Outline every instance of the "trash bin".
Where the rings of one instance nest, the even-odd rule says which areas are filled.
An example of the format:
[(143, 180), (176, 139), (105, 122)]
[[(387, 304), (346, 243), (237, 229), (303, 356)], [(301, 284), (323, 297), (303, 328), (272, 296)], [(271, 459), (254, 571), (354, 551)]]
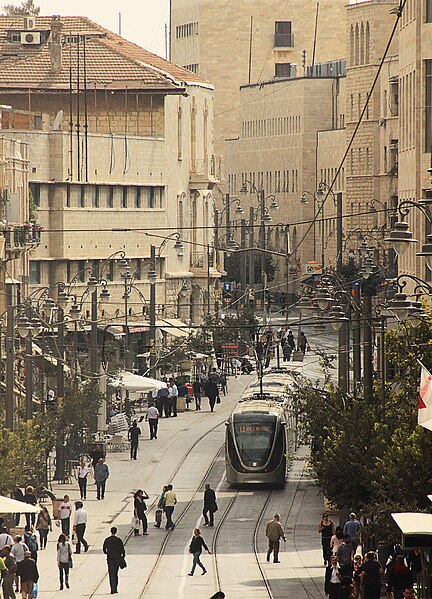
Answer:
[(184, 397), (177, 397), (177, 412), (184, 412), (186, 408), (186, 396), (182, 396)]

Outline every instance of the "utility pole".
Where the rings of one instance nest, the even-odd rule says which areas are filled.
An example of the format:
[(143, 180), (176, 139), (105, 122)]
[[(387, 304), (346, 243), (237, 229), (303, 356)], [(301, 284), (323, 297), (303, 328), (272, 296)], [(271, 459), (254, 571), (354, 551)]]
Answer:
[(230, 204), (230, 196), (228, 192), (225, 197), (225, 201), (226, 221), (226, 242), (228, 245), (231, 239), (231, 225)]
[(246, 220), (241, 218), (241, 231), (240, 248), (242, 251), (240, 258), (240, 271), (241, 291), (244, 298), (242, 303), (246, 306), (247, 300), (246, 296), (247, 294), (247, 283), (246, 279), (247, 263), (247, 252), (245, 251), (246, 247)]
[[(64, 393), (64, 310), (59, 304), (57, 311), (57, 326), (58, 330), (57, 341), (58, 350), (57, 373), (57, 411), (60, 416), (63, 409)], [(65, 477), (65, 458), (64, 435), (63, 429), (57, 432), (56, 451), (56, 465), (54, 479), (58, 481), (63, 481)]]
[(342, 202), (343, 198), (342, 193), (336, 193), (337, 209), (337, 259), (336, 263), (337, 273), (340, 275), (342, 272), (343, 260), (342, 262), (343, 254), (343, 229), (342, 225), (343, 221), (343, 206)]
[(6, 343), (6, 393), (5, 397), (6, 403), (6, 428), (12, 431), (13, 429), (14, 413), (14, 311), (13, 298), (11, 303), (9, 303), (7, 307), (7, 320)]
[(98, 292), (97, 287), (93, 293), (92, 291), (91, 298), (91, 320), (90, 343), (90, 369), (92, 374), (95, 378), (99, 376), (98, 358), (97, 335), (97, 312), (98, 296)]
[(353, 366), (354, 396), (357, 396), (358, 386), (361, 380), (361, 363), (360, 340), (361, 335), (360, 320), (360, 312), (361, 290), (359, 283), (354, 283), (353, 288), (353, 296), (355, 307), (353, 314)]
[(208, 316), (210, 313), (210, 304), (211, 286), (210, 265), (210, 246), (211, 245), (207, 244), (207, 312)]
[[(338, 350), (338, 381), (340, 389), (342, 393), (349, 393), (350, 388), (349, 381), (349, 322), (344, 321), (339, 331)], [(349, 304), (346, 309), (350, 310)]]
[[(260, 229), (260, 249), (266, 250), (266, 242), (265, 219), (265, 194), (264, 189), (261, 189), (259, 193), (260, 217), (261, 224)], [(265, 252), (261, 252), (261, 275), (263, 279), (266, 272), (266, 259)], [(265, 305), (265, 288), (263, 288), (262, 293), (262, 307), (264, 311)]]
[(254, 208), (250, 206), (249, 213), (249, 249), (250, 247), (249, 256), (249, 287), (254, 289), (255, 273), (255, 263), (254, 240)]
[[(152, 278), (150, 285), (150, 313), (149, 317), (150, 325), (150, 374), (154, 376), (153, 370), (156, 363), (156, 330), (156, 280)], [(156, 249), (154, 245), (150, 245), (150, 271), (156, 272)]]
[(372, 297), (370, 293), (365, 293), (364, 296), (364, 372), (364, 398), (366, 403), (371, 403), (372, 399), (373, 383), (373, 355), (371, 311), (372, 313)]
[(33, 369), (32, 354), (33, 350), (32, 345), (32, 341), (33, 337), (31, 327), (25, 339), (25, 375), (26, 397), (26, 420), (28, 424), (32, 425), (33, 415)]

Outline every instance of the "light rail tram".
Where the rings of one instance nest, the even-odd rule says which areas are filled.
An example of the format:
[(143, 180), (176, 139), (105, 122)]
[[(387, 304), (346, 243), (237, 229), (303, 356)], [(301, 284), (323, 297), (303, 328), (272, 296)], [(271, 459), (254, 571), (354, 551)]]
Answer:
[(293, 395), (296, 391), (299, 374), (285, 369), (271, 369), (261, 382), (257, 379), (252, 382), (245, 391), (241, 399), (226, 423), (225, 454), (226, 474), (227, 482), (232, 485), (251, 484), (262, 484), (281, 487), (285, 485), (292, 457), (295, 450), (296, 419), (293, 407)]

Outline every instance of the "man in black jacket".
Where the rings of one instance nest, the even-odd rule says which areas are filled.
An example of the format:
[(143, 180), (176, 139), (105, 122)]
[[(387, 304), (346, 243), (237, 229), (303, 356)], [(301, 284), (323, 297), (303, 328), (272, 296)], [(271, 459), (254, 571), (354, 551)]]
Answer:
[(103, 551), (107, 556), (108, 570), (111, 590), (111, 594), (115, 594), (118, 593), (118, 572), (122, 562), (124, 562), (125, 552), (124, 544), (120, 538), (116, 536), (117, 532), (117, 527), (111, 527), (111, 536), (106, 538), (103, 544)]
[[(214, 527), (214, 514), (218, 509), (216, 500), (216, 496), (215, 491), (211, 488), (209, 483), (205, 485), (203, 516), (205, 521), (204, 526)], [(209, 514), (209, 519), (207, 515), (207, 514)]]
[(128, 435), (128, 439), (130, 442), (130, 459), (137, 460), (137, 454), (139, 442), (139, 438), (141, 434), (141, 431), (138, 425), (136, 420), (134, 420), (131, 427), (129, 428)]

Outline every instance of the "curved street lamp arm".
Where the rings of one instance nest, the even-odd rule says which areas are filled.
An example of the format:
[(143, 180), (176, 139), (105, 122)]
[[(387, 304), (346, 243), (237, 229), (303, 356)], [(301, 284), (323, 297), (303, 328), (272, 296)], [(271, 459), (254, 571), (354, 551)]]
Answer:
[(409, 281), (416, 283), (416, 286), (414, 290), (414, 294), (418, 296), (426, 294), (430, 296), (432, 295), (432, 286), (428, 283), (420, 278), (414, 275), (406, 273), (398, 276), (396, 280), (396, 285), (398, 286), (400, 293), (407, 286)]
[(402, 221), (404, 221), (406, 216), (410, 213), (411, 208), (413, 207), (420, 210), (426, 218), (428, 222), (432, 224), (432, 216), (430, 211), (427, 207), (415, 202), (411, 200), (405, 200), (398, 205), (397, 209), (401, 217)]

